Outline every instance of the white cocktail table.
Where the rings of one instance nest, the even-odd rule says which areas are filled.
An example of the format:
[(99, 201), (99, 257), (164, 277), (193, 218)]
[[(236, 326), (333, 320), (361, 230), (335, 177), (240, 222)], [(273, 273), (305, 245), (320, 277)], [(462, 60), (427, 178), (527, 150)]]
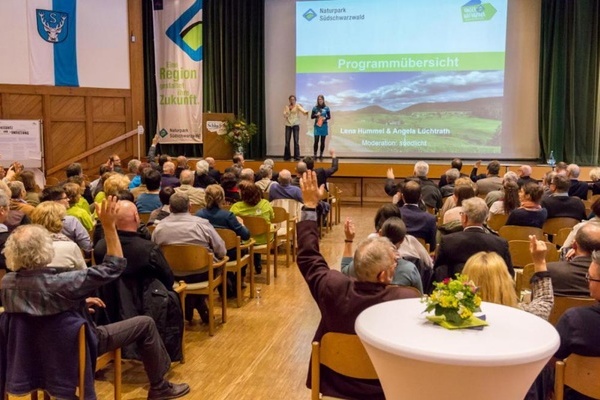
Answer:
[(448, 330), (429, 322), (423, 312), (425, 305), (417, 298), (380, 303), (363, 311), (356, 320), (355, 328), (371, 359), (380, 379), (387, 399), (425, 400), (430, 399), (455, 399), (518, 400), (522, 399), (542, 368), (559, 347), (560, 339), (554, 327), (546, 321), (532, 314), (514, 308), (483, 302), (481, 308), (489, 325), (482, 330)]

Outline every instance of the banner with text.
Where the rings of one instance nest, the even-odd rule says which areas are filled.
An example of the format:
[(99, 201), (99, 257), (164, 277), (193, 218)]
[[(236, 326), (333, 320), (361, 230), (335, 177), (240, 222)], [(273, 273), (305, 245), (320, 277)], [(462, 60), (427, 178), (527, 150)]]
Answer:
[(157, 97), (157, 131), (161, 138), (161, 143), (202, 143), (202, 60), (203, 56), (202, 37), (202, 0), (181, 0), (176, 2), (170, 1), (154, 0), (154, 30)]

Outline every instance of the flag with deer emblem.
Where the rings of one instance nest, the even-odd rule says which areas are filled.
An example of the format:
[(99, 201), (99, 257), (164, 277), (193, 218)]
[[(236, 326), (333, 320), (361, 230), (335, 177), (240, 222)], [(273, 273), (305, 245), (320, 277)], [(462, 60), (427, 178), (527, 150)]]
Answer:
[(76, 0), (27, 0), (27, 20), (29, 35), (29, 45), (30, 83), (36, 85), (79, 86), (76, 45)]

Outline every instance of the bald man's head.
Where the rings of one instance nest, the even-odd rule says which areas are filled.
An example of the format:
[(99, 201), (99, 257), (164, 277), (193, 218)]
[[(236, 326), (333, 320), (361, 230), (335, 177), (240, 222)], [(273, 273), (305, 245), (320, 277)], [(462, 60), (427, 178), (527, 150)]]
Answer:
[(116, 226), (118, 230), (132, 232), (136, 232), (138, 228), (139, 224), (139, 216), (136, 205), (130, 201), (122, 200), (118, 202), (119, 206), (117, 213), (117, 219)]

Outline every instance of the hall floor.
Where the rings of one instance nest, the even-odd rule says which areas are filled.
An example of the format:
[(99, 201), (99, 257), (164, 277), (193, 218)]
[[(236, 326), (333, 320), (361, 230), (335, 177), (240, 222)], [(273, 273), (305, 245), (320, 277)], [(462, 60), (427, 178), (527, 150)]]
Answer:
[[(221, 325), (218, 314), (216, 335), (209, 337), (207, 325), (202, 325), (196, 313), (193, 326), (186, 324), (186, 364), (173, 363), (167, 378), (176, 382), (187, 382), (191, 387), (191, 393), (183, 398), (187, 400), (206, 399), (216, 400), (227, 399), (243, 400), (272, 399), (309, 399), (310, 392), (305, 385), (313, 335), (320, 319), (320, 313), (295, 263), (288, 268), (282, 266), (286, 260), (280, 254), (278, 276), (268, 287), (262, 280), (257, 281), (261, 291), (261, 299), (246, 300), (242, 308), (237, 309), (234, 300), (229, 303), (227, 324)], [(126, 361), (123, 366), (123, 400), (141, 400), (146, 398), (149, 385), (141, 363)], [(332, 268), (339, 269), (344, 243), (343, 223), (339, 223), (321, 241), (321, 251)], [(364, 239), (374, 228), (373, 220), (377, 207), (342, 207), (342, 222), (349, 216), (356, 222), (356, 240)], [(99, 399), (112, 399), (112, 368), (109, 367), (96, 382), (96, 388)]]

